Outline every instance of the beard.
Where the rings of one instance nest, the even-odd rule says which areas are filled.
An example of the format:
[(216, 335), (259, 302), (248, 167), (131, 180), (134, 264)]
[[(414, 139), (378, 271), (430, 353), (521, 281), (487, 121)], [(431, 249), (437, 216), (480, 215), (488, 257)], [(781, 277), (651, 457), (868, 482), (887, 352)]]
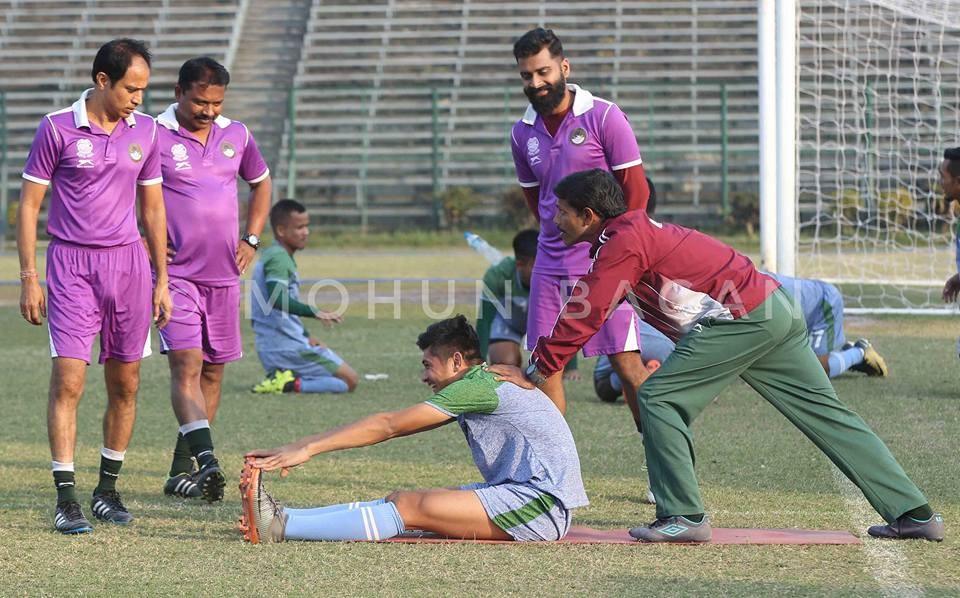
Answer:
[[(551, 114), (562, 102), (566, 93), (566, 82), (565, 77), (561, 75), (559, 81), (554, 84), (546, 84), (539, 88), (526, 88), (524, 92), (534, 109), (539, 115), (543, 116)], [(544, 97), (537, 94), (545, 89), (548, 92)]]

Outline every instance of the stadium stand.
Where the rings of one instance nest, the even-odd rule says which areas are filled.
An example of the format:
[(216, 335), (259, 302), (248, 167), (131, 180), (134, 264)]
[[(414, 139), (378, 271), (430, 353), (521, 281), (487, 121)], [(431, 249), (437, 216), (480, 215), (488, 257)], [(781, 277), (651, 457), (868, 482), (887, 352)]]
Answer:
[(757, 193), (756, 3), (748, 0), (665, 0), (552, 3), (538, 1), (452, 0), (442, 1), (382, 0), (360, 4), (343, 0), (60, 0), (38, 1), (0, 0), (0, 87), (5, 93), (8, 191), (15, 198), (23, 160), (38, 119), (45, 112), (69, 104), (87, 83), (93, 50), (108, 38), (124, 35), (146, 39), (157, 54), (148, 109), (153, 112), (166, 105), (178, 65), (187, 57), (205, 53), (228, 61), (234, 79), (226, 113), (250, 124), (274, 172), (278, 196), (295, 195), (332, 224), (398, 226), (411, 221), (428, 225), (435, 217), (434, 196), (452, 186), (470, 186), (483, 200), (472, 215), (497, 217), (503, 212), (500, 195), (515, 182), (508, 141), (509, 129), (526, 107), (510, 49), (516, 36), (538, 24), (554, 28), (562, 38), (573, 65), (572, 81), (619, 103), (631, 118), (648, 169), (657, 182), (663, 215), (695, 214), (716, 219), (724, 191)]
[[(295, 193), (328, 218), (432, 218), (434, 192), (455, 185), (467, 185), (486, 197), (483, 207), (471, 213), (494, 215), (503, 209), (496, 197), (515, 182), (508, 142), (509, 128), (526, 107), (510, 50), (514, 39), (528, 28), (544, 24), (558, 30), (574, 68), (571, 80), (619, 103), (631, 117), (647, 164), (659, 184), (665, 211), (701, 212), (715, 216), (719, 210), (723, 177), (720, 161), (726, 159), (728, 189), (756, 189), (756, 3), (741, 0), (711, 1), (544, 3), (540, 2), (415, 2), (384, 0), (358, 7), (348, 2), (329, 2), (313, 1), (296, 78), (295, 135), (285, 139), (281, 169), (293, 169)], [(683, 192), (684, 204), (669, 205), (670, 192)]]
[(90, 65), (98, 47), (111, 38), (126, 36), (145, 40), (154, 54), (151, 87), (143, 112), (155, 113), (170, 101), (179, 66), (188, 58), (203, 54), (224, 60), (231, 44), (241, 0), (0, 0), (0, 89), (3, 93), (2, 137), (6, 142), (4, 166), (8, 196), (16, 199), (20, 185), (20, 172), (39, 120), (43, 114), (70, 105), (82, 90), (90, 86)]

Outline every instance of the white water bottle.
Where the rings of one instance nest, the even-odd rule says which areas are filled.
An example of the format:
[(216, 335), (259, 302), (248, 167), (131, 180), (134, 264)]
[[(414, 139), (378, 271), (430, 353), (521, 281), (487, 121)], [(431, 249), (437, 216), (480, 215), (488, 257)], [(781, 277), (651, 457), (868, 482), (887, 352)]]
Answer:
[(497, 264), (504, 259), (504, 255), (478, 235), (469, 231), (464, 231), (464, 237), (468, 245), (476, 251), (493, 265)]

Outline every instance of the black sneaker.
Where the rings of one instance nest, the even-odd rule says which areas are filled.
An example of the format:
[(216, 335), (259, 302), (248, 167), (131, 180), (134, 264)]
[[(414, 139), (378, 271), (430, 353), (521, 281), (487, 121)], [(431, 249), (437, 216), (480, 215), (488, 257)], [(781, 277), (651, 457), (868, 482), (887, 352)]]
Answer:
[(181, 473), (169, 478), (164, 485), (164, 494), (168, 496), (174, 496), (182, 498), (198, 498), (202, 496), (200, 488), (195, 481), (194, 477), (198, 472), (191, 473)]
[(79, 534), (92, 532), (93, 528), (89, 521), (83, 516), (79, 503), (75, 501), (65, 501), (57, 504), (54, 521), (55, 529), (64, 534)]
[(94, 493), (91, 503), (91, 510), (96, 518), (109, 522), (123, 525), (131, 522), (133, 518), (122, 503), (120, 495), (117, 491), (105, 491), (107, 492)]
[(924, 539), (941, 543), (944, 537), (944, 523), (940, 514), (935, 514), (926, 521), (919, 521), (905, 515), (900, 517), (892, 524), (872, 526), (868, 528), (868, 534), (874, 538), (891, 539)]
[(699, 524), (682, 516), (673, 516), (657, 520), (648, 525), (635, 527), (629, 530), (629, 534), (639, 541), (644, 542), (695, 543), (711, 541), (712, 536), (712, 530), (708, 517), (705, 515)]
[(862, 362), (851, 367), (851, 370), (859, 371), (865, 373), (870, 376), (876, 376), (883, 377), (888, 375), (888, 369), (884, 359), (872, 346), (868, 340), (861, 338), (854, 343), (854, 346), (860, 348), (864, 354), (864, 358)]
[(214, 459), (201, 468), (194, 476), (193, 480), (198, 488), (203, 499), (210, 503), (223, 500), (225, 484), (225, 478), (219, 466), (218, 460)]

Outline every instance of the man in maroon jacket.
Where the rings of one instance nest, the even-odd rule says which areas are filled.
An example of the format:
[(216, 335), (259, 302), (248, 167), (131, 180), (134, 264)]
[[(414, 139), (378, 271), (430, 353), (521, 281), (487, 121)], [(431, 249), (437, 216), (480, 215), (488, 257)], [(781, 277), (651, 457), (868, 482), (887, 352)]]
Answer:
[[(611, 311), (626, 299), (645, 320), (678, 343), (674, 352), (640, 387), (637, 411), (643, 423), (643, 439), (652, 491), (657, 498), (657, 521), (630, 530), (631, 536), (646, 542), (702, 542), (711, 539), (709, 519), (705, 516), (693, 465), (692, 421), (737, 375), (758, 392), (815, 443), (861, 491), (888, 524), (868, 528), (873, 537), (943, 539), (943, 523), (883, 443), (858, 415), (842, 405), (808, 342), (803, 314), (792, 297), (772, 278), (757, 271), (748, 258), (709, 236), (675, 225), (656, 222), (641, 211), (626, 211), (622, 190), (610, 173), (597, 169), (571, 174), (557, 184), (558, 212), (555, 221), (565, 243), (591, 242), (592, 269), (580, 280), (549, 337), (540, 337), (525, 374), (529, 385), (538, 385), (557, 371), (596, 332)], [(519, 370), (494, 365), (490, 369), (511, 380)]]

